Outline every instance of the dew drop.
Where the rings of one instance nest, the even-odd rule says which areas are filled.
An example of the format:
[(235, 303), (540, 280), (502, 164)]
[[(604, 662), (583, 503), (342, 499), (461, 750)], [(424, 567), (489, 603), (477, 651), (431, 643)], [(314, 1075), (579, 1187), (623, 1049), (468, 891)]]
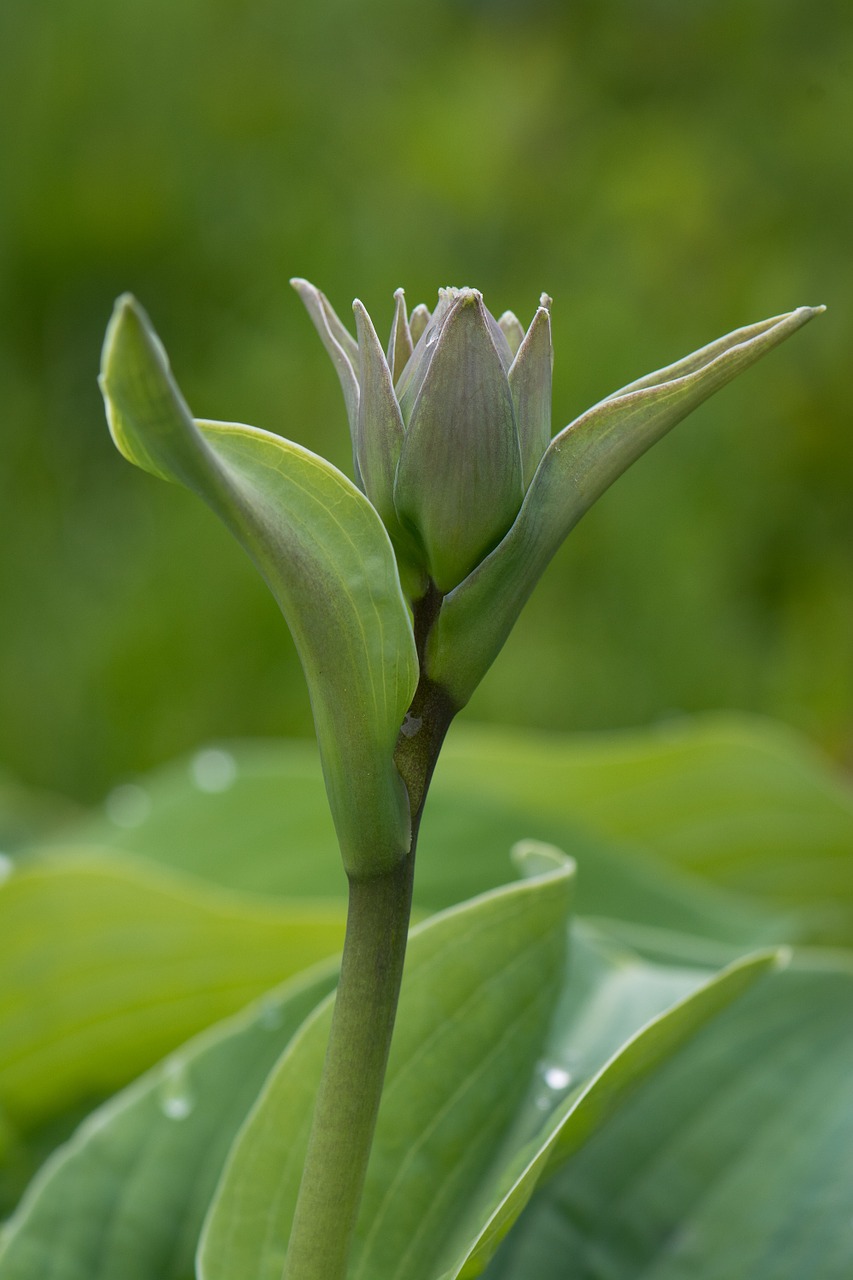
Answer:
[(164, 1113), (168, 1118), (175, 1120), (181, 1120), (187, 1118), (191, 1112), (193, 1107), (192, 1101), (187, 1096), (173, 1096), (162, 1100), (161, 1106)]
[(195, 1099), (190, 1089), (186, 1063), (177, 1059), (168, 1066), (159, 1090), (159, 1105), (164, 1116), (170, 1120), (181, 1121), (189, 1117), (195, 1107)]
[(237, 776), (237, 762), (231, 753), (220, 748), (206, 748), (195, 754), (190, 765), (191, 778), (197, 788), (205, 793), (222, 793), (232, 786)]
[(283, 1011), (280, 1003), (271, 998), (267, 998), (262, 1001), (259, 1015), (259, 1025), (266, 1030), (274, 1031), (280, 1028), (283, 1022)]
[(566, 1070), (562, 1067), (556, 1065), (552, 1065), (545, 1068), (543, 1076), (546, 1085), (551, 1089), (558, 1092), (567, 1089), (571, 1083), (571, 1073)]
[(6, 853), (0, 852), (0, 885), (8, 880), (13, 873), (15, 864), (12, 858)]
[(113, 789), (108, 795), (104, 803), (107, 817), (114, 825), (123, 829), (132, 829), (141, 826), (149, 816), (152, 808), (150, 797), (146, 790), (137, 784), (123, 784)]
[(543, 1111), (551, 1111), (562, 1099), (573, 1083), (573, 1077), (571, 1071), (561, 1064), (544, 1062), (539, 1064), (539, 1083), (534, 1099), (536, 1107)]

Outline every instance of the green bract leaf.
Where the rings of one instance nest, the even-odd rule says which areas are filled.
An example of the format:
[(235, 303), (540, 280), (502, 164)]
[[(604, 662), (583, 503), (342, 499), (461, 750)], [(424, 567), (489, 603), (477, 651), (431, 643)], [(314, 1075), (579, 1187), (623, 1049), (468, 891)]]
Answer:
[[(381, 1280), (393, 1274), (413, 1279), (434, 1274), (433, 1257), (465, 1209), (468, 1196), (489, 1169), (542, 1047), (563, 970), (572, 874), (567, 862), (555, 868), (532, 880), (495, 891), (427, 922), (412, 934), (385, 1087), (351, 1267), (352, 1278)], [(255, 1280), (280, 1280), (331, 1010), (328, 1006), (311, 1019), (273, 1073), (232, 1152), (202, 1240), (199, 1275), (205, 1280), (250, 1276)]]
[(842, 959), (806, 962), (770, 976), (725, 1012), (644, 1083), (635, 1096), (563, 1167), (549, 1187), (539, 1192), (486, 1273), (490, 1280), (594, 1280), (635, 1280), (640, 1275), (662, 1280), (849, 1280), (852, 1256), (850, 1187), (853, 1182), (853, 1021), (853, 970)]
[(405, 293), (401, 287), (395, 291), (395, 311), (387, 353), (387, 361), (391, 374), (393, 384), (396, 384), (413, 352), (413, 341), (406, 311)]
[[(290, 282), (300, 297), (336, 369), (344, 397), (355, 452), (356, 425), (359, 405), (358, 365), (359, 361), (358, 344), (340, 320), (325, 295), (307, 280), (295, 278)], [(358, 476), (358, 462), (356, 457), (356, 473)]]
[(572, 527), (612, 482), (647, 449), (712, 394), (823, 309), (806, 307), (734, 332), (672, 366), (638, 381), (592, 408), (554, 437), (536, 472), (515, 523), (500, 544), (446, 597), (430, 640), (427, 656), (427, 672), (463, 706), (500, 650), (536, 582)]
[(546, 307), (539, 307), (522, 341), (518, 344), (517, 353), (508, 373), (508, 379), (514, 403), (523, 468), (523, 486), (526, 491), (551, 440), (552, 350), (550, 315)]
[(525, 334), (524, 328), (514, 313), (508, 310), (499, 317), (497, 322), (508, 343), (512, 356), (515, 357), (522, 342)]
[(118, 303), (105, 340), (102, 381), (111, 430), (118, 447), (129, 460), (159, 476), (185, 484), (205, 500), (249, 552), (277, 599), (295, 639), (309, 687), (329, 798), (345, 862), (351, 874), (363, 875), (393, 864), (410, 845), (408, 798), (393, 761), (393, 747), (418, 679), (414, 640), (390, 541), (377, 513), (355, 486), (325, 460), (284, 439), (244, 425), (194, 421), (172, 377), (164, 351), (138, 305), (126, 297)]
[(276, 904), (232, 894), (127, 859), (80, 854), (28, 860), (0, 887), (0, 1110), (14, 1127), (25, 1132), (73, 1103), (101, 1096), (122, 1085), (200, 1029), (238, 1009), (265, 990), (338, 950), (343, 942), (345, 913), (341, 904)]
[(4, 1231), (0, 1254), (0, 1280), (125, 1280), (184, 1280), (192, 1274), (194, 1255), (204, 1216), (230, 1145), (268, 1073), (306, 1016), (334, 985), (336, 970), (297, 978), (236, 1017), (203, 1033), (93, 1114), (44, 1167)]
[(386, 525), (395, 531), (398, 524), (393, 499), (393, 485), (404, 434), (403, 420), (394, 391), (391, 372), (369, 315), (360, 301), (356, 300), (353, 305), (359, 340), (359, 376), (361, 389), (356, 440), (356, 452), (364, 490)]

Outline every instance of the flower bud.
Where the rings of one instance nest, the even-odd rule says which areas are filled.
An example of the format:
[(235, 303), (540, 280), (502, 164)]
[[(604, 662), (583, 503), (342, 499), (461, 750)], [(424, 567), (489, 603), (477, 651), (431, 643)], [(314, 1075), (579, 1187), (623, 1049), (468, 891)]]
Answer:
[[(514, 520), (523, 499), (521, 453), (505, 360), (510, 354), (506, 341), (475, 290), (463, 290), (436, 313), (422, 340), (424, 349), (412, 357), (416, 364), (402, 401), (411, 395), (411, 407), (396, 474), (394, 501), (398, 517), (417, 533), (424, 548), (429, 575), (443, 594), (459, 583), (501, 539)], [(502, 340), (505, 353), (496, 345), (495, 331)]]
[[(430, 578), (442, 595), (460, 583), (505, 535), (520, 510), (525, 490), (550, 439), (551, 349), (550, 321), (542, 303), (527, 334), (510, 311), (497, 321), (485, 306), (478, 290), (441, 288), (434, 312), (419, 304), (407, 318), (404, 291), (398, 290), (387, 356), (361, 302), (354, 303), (358, 340), (351, 340), (322, 293), (302, 280), (293, 281), (336, 365), (347, 398), (357, 481), (383, 519), (408, 580), (422, 595)], [(354, 408), (352, 384), (359, 390)]]

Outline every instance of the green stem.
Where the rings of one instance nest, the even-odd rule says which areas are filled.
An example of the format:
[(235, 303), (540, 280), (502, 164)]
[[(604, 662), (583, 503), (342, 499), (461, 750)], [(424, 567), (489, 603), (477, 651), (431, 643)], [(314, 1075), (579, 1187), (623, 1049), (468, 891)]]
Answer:
[(292, 1228), (284, 1275), (286, 1280), (344, 1280), (384, 1078), (402, 976), (411, 904), (414, 858), (413, 848), (391, 873), (366, 881), (351, 881), (346, 935), (328, 1048), (315, 1110), (310, 1140)]
[[(441, 745), (455, 710), (442, 689), (422, 677), (396, 746), (395, 760), (408, 792), (412, 817), (412, 845), (392, 871), (368, 880), (350, 880), (347, 927), (330, 1035), (290, 1237), (283, 1280), (345, 1280), (382, 1091), (401, 984), (411, 908), (416, 841), (426, 795)], [(420, 618), (416, 607), (416, 635), (430, 625), (437, 606), (429, 599)]]

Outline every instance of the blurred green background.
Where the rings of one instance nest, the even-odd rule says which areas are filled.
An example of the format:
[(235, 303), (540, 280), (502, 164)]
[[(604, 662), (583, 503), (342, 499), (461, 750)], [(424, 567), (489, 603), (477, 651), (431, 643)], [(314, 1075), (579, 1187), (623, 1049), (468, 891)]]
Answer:
[(240, 552), (196, 499), (128, 467), (110, 445), (95, 380), (100, 342), (115, 294), (131, 288), (150, 311), (194, 411), (278, 430), (348, 467), (349, 445), (336, 377), (287, 279), (296, 273), (316, 281), (344, 315), (358, 294), (384, 329), (399, 283), (413, 305), (447, 283), (478, 285), (495, 314), (509, 306), (527, 321), (543, 288), (555, 297), (555, 428), (618, 386), (737, 326), (804, 304), (827, 303), (830, 312), (697, 412), (603, 497), (560, 552), (468, 714), (476, 718), (573, 730), (639, 723), (713, 706), (759, 710), (803, 729), (842, 760), (853, 757), (853, 434), (850, 429), (853, 28), (848, 0), (647, 0), (631, 7), (588, 0), (565, 3), (227, 0), (9, 0), (0, 7), (0, 388), (0, 762), (26, 780), (91, 800), (112, 783), (208, 738), (310, 732), (310, 712), (293, 647), (274, 604)]

